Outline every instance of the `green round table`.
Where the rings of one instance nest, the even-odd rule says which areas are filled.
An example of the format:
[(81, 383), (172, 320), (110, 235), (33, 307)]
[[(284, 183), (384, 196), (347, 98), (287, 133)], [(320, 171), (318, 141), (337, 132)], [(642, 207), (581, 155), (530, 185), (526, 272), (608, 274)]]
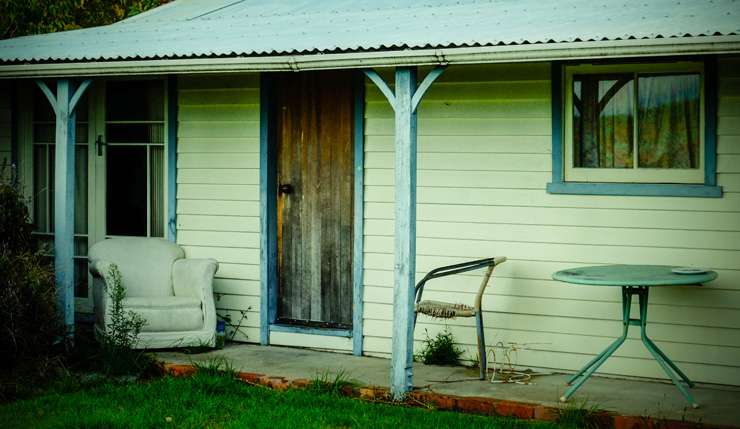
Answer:
[[(692, 407), (697, 409), (698, 405), (691, 394), (681, 382), (679, 378), (690, 387), (695, 386), (689, 379), (646, 334), (648, 299), (648, 292), (650, 287), (683, 286), (698, 286), (717, 278), (717, 273), (713, 271), (691, 274), (679, 274), (671, 271), (678, 267), (651, 265), (606, 265), (574, 268), (560, 271), (553, 274), (552, 279), (574, 284), (607, 287), (622, 287), (623, 334), (589, 362), (577, 373), (568, 380), (569, 388), (559, 400), (566, 402), (581, 386), (622, 344), (626, 340), (629, 326), (634, 325), (640, 327), (641, 341), (677, 387)], [(639, 318), (631, 318), (632, 297), (636, 295), (639, 299)]]

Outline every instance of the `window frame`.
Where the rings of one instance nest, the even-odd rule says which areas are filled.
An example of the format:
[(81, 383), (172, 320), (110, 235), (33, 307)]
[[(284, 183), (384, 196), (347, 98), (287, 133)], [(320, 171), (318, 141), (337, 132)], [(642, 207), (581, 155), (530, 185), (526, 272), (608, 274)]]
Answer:
[[(547, 192), (556, 194), (616, 195), (722, 197), (722, 188), (716, 184), (716, 61), (713, 56), (699, 59), (664, 60), (633, 62), (615, 62), (571, 63), (553, 62), (552, 68), (552, 182), (547, 184)], [(699, 171), (683, 169), (662, 169), (642, 168), (620, 169), (598, 168), (574, 168), (572, 141), (572, 94), (571, 87), (574, 74), (592, 74), (622, 72), (643, 73), (698, 72), (702, 73), (702, 93), (700, 111), (700, 148), (701, 158)]]

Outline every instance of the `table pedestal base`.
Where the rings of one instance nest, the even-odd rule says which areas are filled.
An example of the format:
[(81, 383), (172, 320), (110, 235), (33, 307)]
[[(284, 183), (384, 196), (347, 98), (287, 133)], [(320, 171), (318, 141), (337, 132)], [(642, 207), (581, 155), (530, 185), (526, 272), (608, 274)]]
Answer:
[[(604, 350), (584, 366), (581, 370), (568, 380), (568, 385), (571, 385), (560, 399), (562, 403), (567, 401), (582, 385), (622, 344), (626, 339), (630, 325), (640, 326), (641, 340), (645, 346), (693, 408), (697, 409), (698, 405), (691, 394), (681, 382), (685, 382), (688, 387), (695, 387), (689, 379), (657, 346), (646, 334), (648, 299), (648, 287), (622, 286), (623, 334)], [(639, 319), (631, 319), (631, 304), (633, 295), (639, 296)]]

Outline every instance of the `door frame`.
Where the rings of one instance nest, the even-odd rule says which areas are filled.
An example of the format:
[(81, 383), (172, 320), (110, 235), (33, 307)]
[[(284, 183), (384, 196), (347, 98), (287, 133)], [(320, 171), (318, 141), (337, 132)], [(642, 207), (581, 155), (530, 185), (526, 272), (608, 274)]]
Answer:
[(260, 344), (270, 345), (270, 332), (287, 332), (352, 338), (352, 351), (354, 355), (362, 355), (363, 343), (363, 284), (364, 192), (364, 133), (365, 77), (360, 70), (354, 72), (353, 113), (354, 117), (353, 140), (354, 153), (353, 216), (352, 280), (353, 284), (353, 309), (351, 329), (334, 329), (277, 324), (278, 275), (277, 277), (277, 156), (276, 133), (272, 102), (272, 90), (275, 84), (275, 76), (268, 73), (260, 73), (260, 256), (261, 291), (260, 310)]

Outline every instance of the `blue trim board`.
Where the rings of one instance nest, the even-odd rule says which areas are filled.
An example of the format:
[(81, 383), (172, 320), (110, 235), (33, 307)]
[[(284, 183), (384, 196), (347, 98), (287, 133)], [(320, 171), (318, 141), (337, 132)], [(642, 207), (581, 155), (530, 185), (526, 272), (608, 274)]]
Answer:
[(177, 187), (177, 147), (178, 125), (178, 91), (177, 76), (169, 75), (167, 81), (168, 106), (167, 115), (167, 127), (168, 131), (167, 140), (167, 180), (168, 186), (167, 190), (168, 212), (168, 233), (167, 237), (169, 241), (176, 242), (177, 227), (176, 223)]
[(583, 182), (553, 182), (547, 184), (547, 192), (553, 194), (601, 195), (638, 196), (677, 197), (722, 197), (722, 188), (718, 186), (713, 186), (689, 184), (660, 184), (638, 183), (605, 183)]
[(343, 329), (321, 328), (312, 327), (296, 325), (276, 324), (271, 324), (269, 328), (271, 332), (282, 332), (304, 334), (315, 335), (332, 336), (349, 338), (353, 336), (352, 330), (348, 329)]
[(276, 253), (276, 196), (275, 181), (276, 175), (274, 149), (271, 143), (274, 137), (271, 128), (272, 122), (270, 118), (271, 104), (270, 100), (271, 78), (263, 72), (260, 76), (260, 232), (260, 265), (261, 277), (260, 328), (260, 344), (267, 346), (270, 342), (270, 325), (275, 319), (277, 290)]
[(17, 120), (19, 109), (16, 81), (10, 81), (11, 83), (9, 92), (10, 96), (10, 122), (11, 126), (10, 133), (11, 155), (10, 164), (11, 164), (10, 168), (15, 170), (10, 172), (11, 175), (15, 174), (15, 177), (10, 176), (12, 180), (19, 180), (18, 171), (19, 173), (19, 167), (18, 163), (19, 157), (18, 125)]
[(704, 153), (705, 175), (704, 184), (633, 183), (568, 182), (564, 180), (563, 169), (563, 63), (554, 61), (551, 65), (552, 123), (552, 182), (547, 184), (547, 192), (553, 194), (606, 195), (635, 196), (698, 197), (723, 197), (722, 187), (716, 184), (716, 170), (717, 88), (718, 82), (716, 60), (716, 56), (705, 56), (704, 61), (705, 72), (704, 95), (705, 100), (704, 123), (705, 128), (704, 145)]
[(356, 82), (354, 92), (354, 123), (353, 127), (354, 133), (354, 174), (353, 231), (353, 321), (352, 331), (353, 343), (353, 354), (361, 357), (363, 350), (363, 326), (364, 304), (363, 288), (364, 282), (363, 274), (364, 264), (363, 260), (364, 236), (364, 130), (365, 96), (365, 75), (359, 70), (356, 74)]
[(704, 120), (705, 126), (704, 146), (705, 178), (705, 185), (710, 186), (716, 186), (717, 146), (717, 133), (718, 91), (717, 91), (719, 79), (718, 80), (717, 59), (715, 56), (709, 56), (704, 59), (705, 68), (704, 72), (705, 116)]
[(552, 182), (557, 183), (563, 181), (563, 162), (562, 129), (563, 125), (562, 120), (563, 101), (562, 92), (562, 75), (563, 65), (559, 62), (553, 62), (551, 65), (551, 82), (552, 110)]

